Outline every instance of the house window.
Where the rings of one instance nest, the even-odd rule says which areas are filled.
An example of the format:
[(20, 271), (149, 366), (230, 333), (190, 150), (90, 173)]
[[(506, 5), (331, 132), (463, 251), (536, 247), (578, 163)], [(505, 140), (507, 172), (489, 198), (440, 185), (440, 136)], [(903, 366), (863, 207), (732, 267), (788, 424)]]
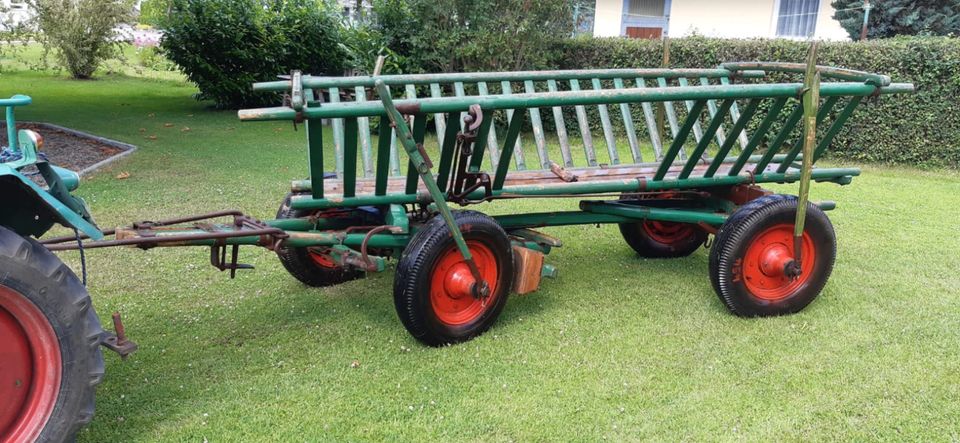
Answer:
[(810, 37), (814, 34), (816, 25), (820, 0), (780, 0), (778, 13), (776, 34), (780, 37)]
[(664, 16), (665, 3), (664, 0), (628, 0), (627, 14), (639, 16), (660, 17)]

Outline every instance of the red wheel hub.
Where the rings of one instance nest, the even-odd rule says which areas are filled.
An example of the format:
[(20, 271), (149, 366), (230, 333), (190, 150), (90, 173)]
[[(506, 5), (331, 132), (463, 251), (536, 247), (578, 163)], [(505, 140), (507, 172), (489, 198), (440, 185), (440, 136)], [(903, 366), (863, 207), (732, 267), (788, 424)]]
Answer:
[(458, 249), (453, 245), (441, 255), (431, 275), (430, 300), (432, 308), (438, 320), (445, 324), (454, 326), (470, 323), (481, 317), (495, 302), (499, 272), (495, 256), (489, 247), (475, 240), (468, 240), (467, 245), (484, 281), (489, 285), (489, 295), (484, 301), (474, 296), (473, 289), (476, 281)]
[(317, 265), (321, 267), (326, 268), (335, 269), (340, 267), (333, 259), (329, 254), (325, 248), (309, 248), (309, 256), (312, 261)]
[(815, 264), (816, 256), (816, 248), (809, 234), (805, 232), (802, 237), (801, 248), (802, 257), (799, 276), (791, 277), (787, 267), (794, 261), (793, 252), (793, 224), (778, 224), (763, 231), (752, 240), (744, 256), (742, 264), (742, 274), (745, 286), (757, 298), (772, 301), (784, 299), (793, 295), (809, 281)]
[(0, 284), (0, 441), (18, 442), (35, 440), (51, 415), (58, 396), (62, 369), (59, 344), (55, 333), (47, 319), (37, 307), (20, 293)]
[(679, 243), (684, 241), (695, 235), (698, 228), (694, 225), (687, 223), (672, 222), (652, 220), (644, 220), (641, 224), (642, 228), (647, 235), (654, 240), (660, 243), (670, 245)]

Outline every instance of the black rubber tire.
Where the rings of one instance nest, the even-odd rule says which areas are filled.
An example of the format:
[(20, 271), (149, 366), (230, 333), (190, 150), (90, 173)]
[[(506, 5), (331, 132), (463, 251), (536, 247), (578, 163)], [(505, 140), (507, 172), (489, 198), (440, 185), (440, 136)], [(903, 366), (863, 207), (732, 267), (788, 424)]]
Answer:
[[(310, 256), (309, 248), (286, 248), (280, 247), (276, 251), (281, 263), (288, 273), (307, 286), (316, 287), (327, 287), (354, 280), (364, 276), (364, 272), (360, 270), (349, 269), (340, 267), (336, 268), (320, 266)], [(312, 215), (310, 210), (295, 210), (290, 207), (291, 194), (287, 194), (276, 214), (276, 219), (285, 219), (306, 217)]]
[(479, 241), (493, 253), (497, 262), (498, 278), (495, 294), (491, 294), (492, 302), (475, 321), (461, 325), (451, 326), (439, 321), (431, 305), (430, 292), (432, 274), (439, 259), (455, 243), (442, 217), (436, 216), (423, 225), (410, 241), (398, 263), (394, 283), (394, 301), (399, 318), (410, 334), (419, 341), (430, 346), (439, 346), (467, 341), (487, 331), (496, 320), (506, 303), (512, 284), (514, 271), (512, 247), (508, 236), (499, 224), (489, 216), (475, 211), (453, 211), (454, 218), (466, 240)]
[(104, 373), (104, 362), (100, 347), (103, 330), (86, 289), (74, 273), (57, 257), (36, 241), (22, 237), (6, 228), (0, 227), (0, 284), (28, 299), (46, 318), (58, 338), (62, 365), (60, 389), (53, 409), (37, 440), (41, 442), (53, 442), (72, 441), (78, 431), (93, 419), (95, 407), (95, 388), (102, 380)]
[(666, 243), (651, 237), (643, 225), (644, 221), (635, 223), (622, 223), (618, 225), (621, 233), (627, 243), (639, 256), (647, 258), (677, 258), (689, 256), (702, 246), (707, 240), (708, 233), (695, 225), (687, 227), (689, 234), (675, 242)]
[(815, 246), (814, 263), (807, 281), (782, 298), (774, 300), (759, 298), (748, 289), (742, 276), (741, 264), (748, 248), (755, 237), (769, 228), (781, 224), (794, 224), (798, 201), (796, 197), (787, 195), (770, 195), (756, 199), (741, 207), (721, 226), (710, 252), (709, 271), (712, 284), (719, 298), (732, 313), (744, 317), (773, 316), (795, 313), (805, 308), (818, 296), (828, 281), (834, 265), (836, 254), (836, 237), (831, 223), (825, 213), (815, 205), (808, 203), (805, 231)]

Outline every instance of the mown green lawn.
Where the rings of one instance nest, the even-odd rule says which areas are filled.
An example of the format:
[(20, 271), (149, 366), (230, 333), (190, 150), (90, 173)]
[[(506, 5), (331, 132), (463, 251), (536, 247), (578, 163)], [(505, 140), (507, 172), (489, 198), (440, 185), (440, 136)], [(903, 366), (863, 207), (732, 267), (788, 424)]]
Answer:
[[(98, 392), (97, 415), (79, 441), (250, 441), (465, 440), (469, 441), (660, 440), (959, 440), (960, 422), (960, 173), (867, 165), (852, 186), (816, 185), (812, 198), (837, 200), (839, 208), (830, 214), (838, 233), (839, 255), (833, 277), (820, 298), (804, 312), (788, 317), (746, 320), (730, 315), (714, 295), (707, 278), (707, 250), (673, 261), (637, 259), (613, 226), (578, 226), (546, 230), (566, 243), (547, 258), (560, 269), (559, 279), (546, 281), (538, 293), (512, 298), (492, 331), (467, 344), (439, 349), (423, 347), (406, 334), (392, 309), (392, 271), (329, 289), (308, 289), (286, 274), (269, 250), (246, 250), (242, 258), (258, 267), (234, 280), (206, 265), (206, 249), (102, 250), (89, 252), (90, 290), (102, 319), (119, 310), (141, 350), (126, 361), (107, 354), (107, 375)], [(84, 181), (79, 193), (90, 203), (101, 227), (217, 209), (239, 208), (264, 219), (273, 215), (291, 180), (306, 176), (304, 135), (285, 123), (239, 124), (233, 112), (213, 111), (190, 98), (196, 89), (180, 82), (113, 76), (78, 83), (45, 73), (5, 72), (0, 76), (0, 96), (29, 93), (36, 101), (19, 118), (48, 121), (139, 145), (137, 153)], [(495, 213), (573, 208), (577, 202), (498, 202), (477, 207)], [(76, 254), (63, 254), (72, 265), (78, 263)]]

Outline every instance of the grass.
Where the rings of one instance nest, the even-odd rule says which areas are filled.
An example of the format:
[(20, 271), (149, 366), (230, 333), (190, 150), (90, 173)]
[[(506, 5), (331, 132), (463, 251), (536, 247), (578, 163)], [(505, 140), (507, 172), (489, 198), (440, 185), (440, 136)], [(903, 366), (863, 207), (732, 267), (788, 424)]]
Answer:
[[(409, 337), (392, 312), (392, 271), (328, 289), (307, 289), (288, 276), (270, 252), (248, 249), (241, 257), (258, 267), (232, 280), (206, 265), (206, 249), (104, 250), (89, 253), (90, 289), (102, 319), (118, 309), (141, 350), (126, 361), (107, 354), (107, 376), (98, 391), (97, 415), (79, 441), (151, 441), (444, 440), (491, 441), (526, 440), (960, 440), (960, 350), (960, 240), (957, 235), (960, 173), (868, 165), (852, 186), (815, 185), (812, 198), (837, 200), (839, 208), (830, 214), (838, 233), (839, 255), (833, 277), (821, 297), (804, 312), (788, 317), (746, 320), (728, 314), (709, 287), (705, 249), (681, 260), (638, 260), (612, 226), (581, 226), (547, 229), (566, 243), (547, 258), (561, 273), (532, 295), (511, 298), (497, 325), (484, 336), (463, 345), (439, 349), (425, 348)], [(239, 124), (232, 112), (212, 111), (190, 97), (196, 90), (182, 82), (109, 75), (80, 83), (46, 73), (6, 72), (0, 75), (3, 96), (17, 92), (33, 95), (36, 103), (18, 113), (19, 118), (53, 122), (141, 146), (135, 154), (83, 182), (80, 190), (103, 228), (166, 216), (237, 207), (259, 217), (271, 217), (291, 180), (306, 176), (303, 133), (281, 123)], [(499, 202), (476, 207), (494, 213), (574, 208), (575, 202)], [(79, 263), (75, 254), (63, 254), (71, 265)], [(121, 171), (131, 172), (128, 180), (115, 179)]]

